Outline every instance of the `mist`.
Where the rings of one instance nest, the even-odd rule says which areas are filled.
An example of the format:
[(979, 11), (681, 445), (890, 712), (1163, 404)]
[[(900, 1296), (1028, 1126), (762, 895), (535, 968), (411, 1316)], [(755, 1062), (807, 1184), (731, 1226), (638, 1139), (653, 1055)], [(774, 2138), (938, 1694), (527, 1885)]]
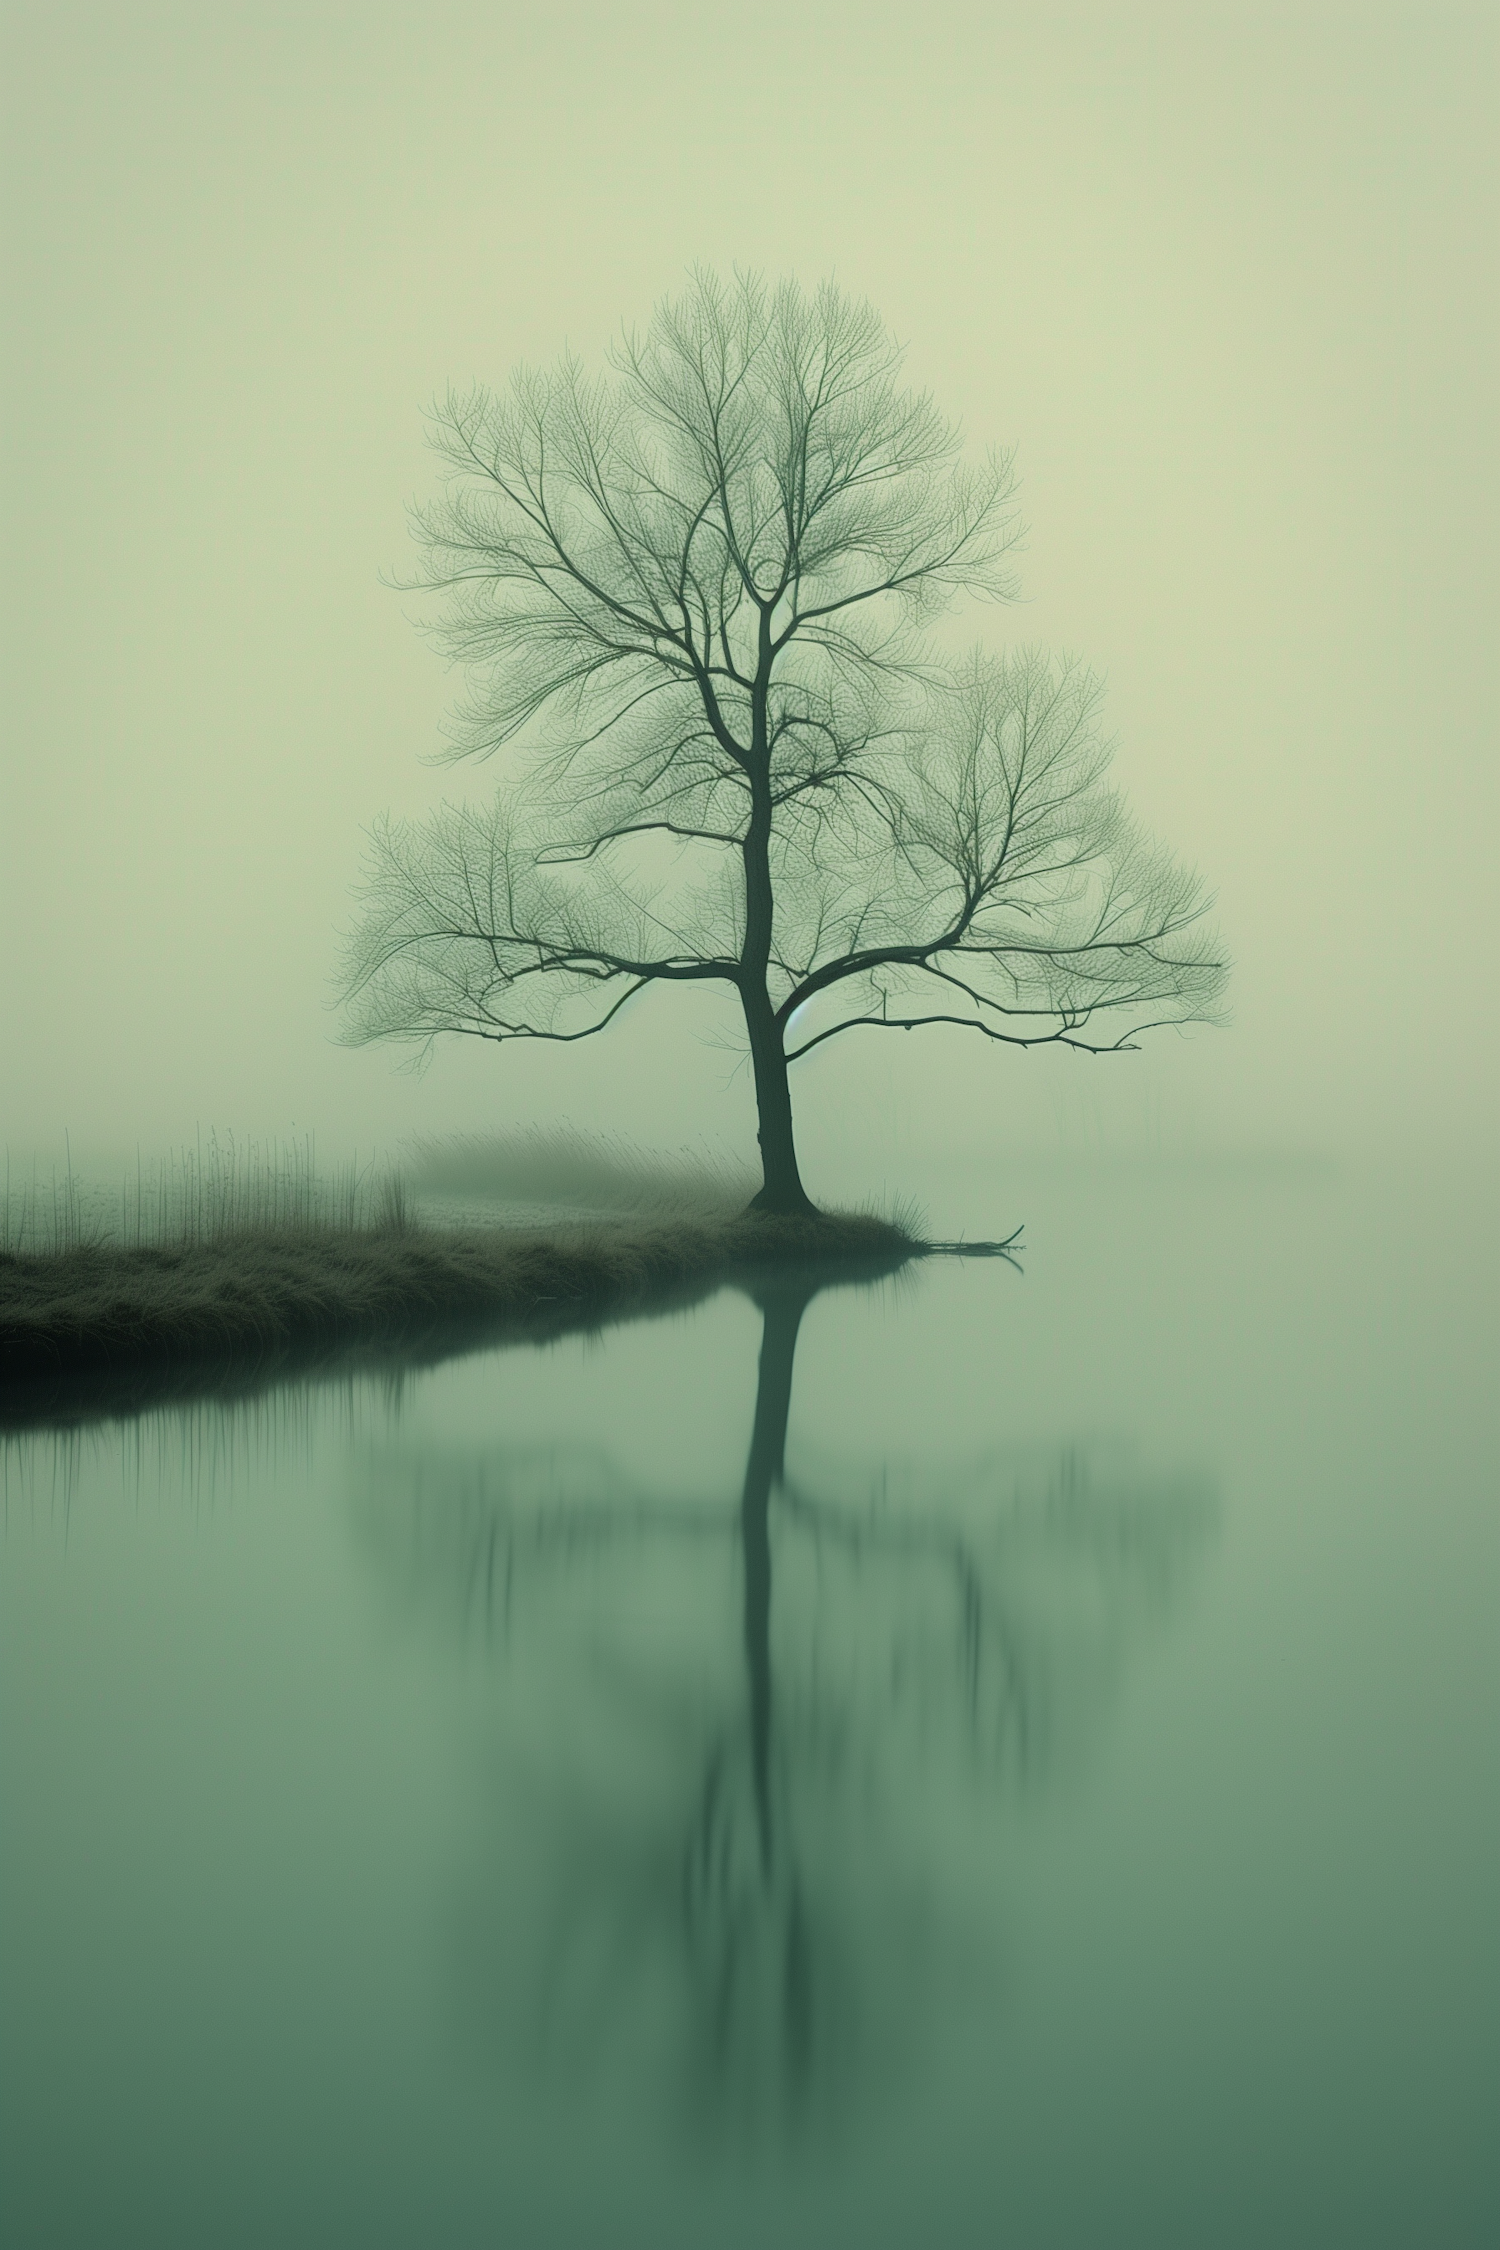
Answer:
[[(1487, 989), (1495, 884), (1497, 12), (1475, 0), (935, 0), (927, 7), (429, 0), (54, 0), (3, 14), (5, 738), (0, 754), (0, 1932), (0, 2236), (73, 2248), (520, 2242), (537, 2250), (976, 2250), (1000, 2240), (1119, 2250), (1396, 2250), (1499, 2239), (1494, 1308), (1496, 1065)], [(492, 406), (518, 368), (598, 368), (634, 329), (621, 421), (557, 381), (521, 434)], [(517, 749), (447, 761), (466, 638), (510, 667), (475, 730), (542, 715)], [(446, 399), (448, 460), (471, 479), (445, 513), (426, 416)], [(961, 587), (918, 665), (923, 591)], [(881, 321), (930, 417), (893, 390)]]
[(590, 360), (699, 261), (838, 282), (871, 300), (909, 347), (907, 372), (983, 446), (1015, 445), (1026, 536), (1020, 603), (980, 617), (988, 645), (1070, 648), (1107, 675), (1119, 780), (1136, 812), (1209, 880), (1236, 968), (1230, 1029), (1197, 1029), (1122, 1057), (972, 1053), (937, 1034), (820, 1050), (795, 1076), (813, 1192), (858, 1191), (957, 1151), (1319, 1152), (1416, 1144), (1478, 1148), (1494, 1122), (1494, 1062), (1468, 987), (1491, 927), (1495, 431), (1493, 13), (1479, 9), (970, 8), (761, 10), (755, 26), (675, 7), (58, 8), (13, 12), (8, 35), (8, 744), (4, 764), (4, 1134), (18, 1153), (175, 1147), (210, 1127), (343, 1148), (562, 1123), (672, 1150), (704, 1141), (739, 1163), (754, 1149), (753, 1098), (734, 1018), (718, 998), (648, 995), (584, 1051), (441, 1046), (424, 1076), (337, 1044), (330, 978), (368, 823), (488, 791), (495, 770), (431, 764), (456, 685), (385, 580), (410, 570), (405, 505), (434, 488), (421, 413), (435, 393), (573, 348)]

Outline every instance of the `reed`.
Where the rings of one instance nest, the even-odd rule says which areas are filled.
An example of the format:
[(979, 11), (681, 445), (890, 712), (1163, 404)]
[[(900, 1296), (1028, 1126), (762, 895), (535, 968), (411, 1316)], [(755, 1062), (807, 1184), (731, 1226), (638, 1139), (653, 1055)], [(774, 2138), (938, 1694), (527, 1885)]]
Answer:
[(84, 1176), (74, 1168), (69, 1137), (64, 1135), (64, 1163), (43, 1169), (34, 1158), (27, 1175), (19, 1176), (7, 1150), (3, 1202), (0, 1206), (0, 1252), (13, 1257), (59, 1257), (94, 1248), (184, 1248), (234, 1237), (292, 1237), (302, 1232), (402, 1232), (415, 1223), (410, 1185), (403, 1173), (379, 1162), (345, 1161), (321, 1171), (312, 1135), (299, 1142), (262, 1142), (213, 1131), (193, 1145), (145, 1163), (140, 1159), (114, 1183)]

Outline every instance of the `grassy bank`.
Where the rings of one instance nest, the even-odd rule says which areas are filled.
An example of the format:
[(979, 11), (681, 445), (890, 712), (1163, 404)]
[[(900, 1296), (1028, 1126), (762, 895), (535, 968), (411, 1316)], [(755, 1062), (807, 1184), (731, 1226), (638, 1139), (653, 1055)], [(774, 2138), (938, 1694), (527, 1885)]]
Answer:
[(745, 1216), (535, 1229), (481, 1228), (451, 1231), (419, 1227), (257, 1229), (174, 1245), (97, 1242), (47, 1254), (0, 1253), (0, 1419), (10, 1397), (73, 1379), (183, 1363), (273, 1363), (365, 1342), (413, 1342), (472, 1323), (499, 1332), (544, 1334), (646, 1306), (668, 1295), (812, 1263), (889, 1271), (925, 1247), (903, 1228), (866, 1215), (836, 1213), (797, 1219)]

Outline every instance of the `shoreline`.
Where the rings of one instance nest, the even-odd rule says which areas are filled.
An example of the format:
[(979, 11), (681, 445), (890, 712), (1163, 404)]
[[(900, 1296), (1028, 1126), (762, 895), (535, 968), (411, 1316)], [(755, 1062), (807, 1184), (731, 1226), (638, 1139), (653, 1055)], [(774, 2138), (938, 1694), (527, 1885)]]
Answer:
[(429, 1359), (505, 1341), (534, 1341), (689, 1304), (725, 1283), (773, 1285), (815, 1268), (827, 1283), (876, 1279), (938, 1249), (899, 1226), (863, 1213), (829, 1212), (806, 1218), (761, 1215), (569, 1224), (551, 1228), (254, 1231), (181, 1246), (93, 1245), (57, 1253), (0, 1255), (0, 1429), (135, 1410), (166, 1397), (245, 1387), (338, 1364)]

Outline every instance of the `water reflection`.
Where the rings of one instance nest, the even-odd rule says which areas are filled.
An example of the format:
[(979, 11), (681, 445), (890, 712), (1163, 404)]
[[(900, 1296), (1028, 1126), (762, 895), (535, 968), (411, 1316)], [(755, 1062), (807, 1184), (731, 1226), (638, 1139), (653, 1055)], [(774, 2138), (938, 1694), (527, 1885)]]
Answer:
[(671, 1498), (635, 1479), (605, 1451), (551, 1447), (381, 1453), (360, 1492), (361, 1525), (387, 1568), (503, 1664), (486, 1822), (457, 1917), (463, 2011), (473, 2032), (528, 2061), (660, 2099), (695, 2129), (804, 2131), (864, 2103), (920, 2063), (923, 2027), (993, 1966), (993, 1912), (975, 1910), (973, 1814), (1019, 1801), (1090, 1741), (1132, 1634), (1161, 1613), (1214, 1519), (1201, 1479), (1141, 1476), (1123, 1457), (1083, 1444), (1030, 1454), (998, 1449), (944, 1468), (887, 1461), (874, 1473), (831, 1460), (788, 1474), (787, 1439), (798, 1337), (809, 1304), (843, 1277), (811, 1270), (749, 1287), (763, 1320), (753, 1418), (739, 1495)]

